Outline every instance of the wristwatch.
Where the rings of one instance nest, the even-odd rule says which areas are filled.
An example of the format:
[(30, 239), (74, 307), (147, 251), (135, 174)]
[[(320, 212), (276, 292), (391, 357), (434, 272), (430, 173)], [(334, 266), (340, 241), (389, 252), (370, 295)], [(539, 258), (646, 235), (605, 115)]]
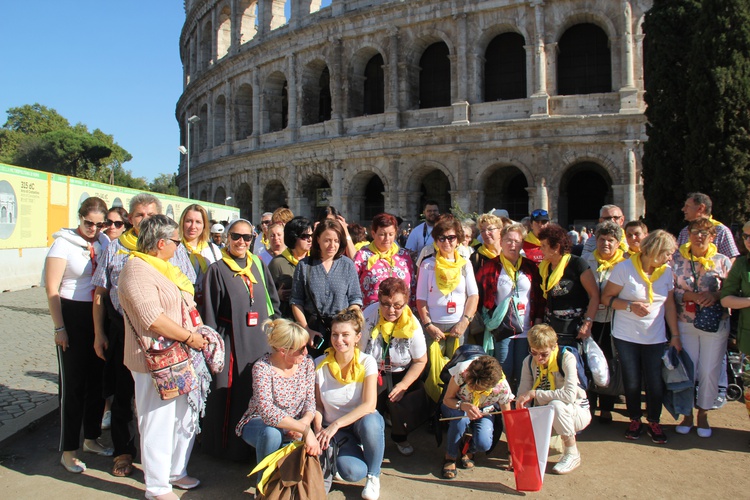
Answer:
[(467, 319), (469, 322), (473, 321), (474, 316), (469, 316), (465, 314), (462, 316)]
[(461, 407), (462, 401), (459, 399), (458, 398), (456, 405), (456, 409), (459, 410), (460, 410), (460, 405)]
[(625, 311), (630, 313), (631, 312), (632, 312), (631, 306), (632, 302), (630, 301), (628, 301), (626, 306)]

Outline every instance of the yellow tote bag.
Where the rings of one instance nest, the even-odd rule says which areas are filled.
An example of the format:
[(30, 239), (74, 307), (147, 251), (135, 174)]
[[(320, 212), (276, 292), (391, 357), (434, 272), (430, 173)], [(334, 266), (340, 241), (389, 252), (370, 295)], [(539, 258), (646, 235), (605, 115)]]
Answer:
[[(425, 390), (432, 400), (437, 403), (442, 392), (443, 385), (440, 379), (440, 374), (444, 367), (448, 362), (450, 358), (443, 355), (442, 349), (439, 342), (432, 342), (428, 350), (428, 357), (430, 365), (429, 373), (425, 382)], [(452, 349), (446, 347), (449, 352), (453, 354), (459, 346), (459, 337), (450, 337), (445, 340), (446, 344), (450, 343), (452, 338), (453, 342)]]

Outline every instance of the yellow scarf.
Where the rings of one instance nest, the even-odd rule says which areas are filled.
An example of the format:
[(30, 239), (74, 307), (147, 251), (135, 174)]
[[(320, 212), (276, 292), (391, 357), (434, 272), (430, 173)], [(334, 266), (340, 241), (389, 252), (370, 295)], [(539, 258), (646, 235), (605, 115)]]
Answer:
[(195, 293), (194, 286), (180, 269), (180, 268), (172, 264), (157, 257), (134, 250), (130, 252), (130, 258), (137, 257), (143, 260), (149, 264), (168, 279), (176, 285), (179, 289), (192, 295)]
[(709, 220), (714, 226), (718, 226), (722, 225), (722, 223), (716, 220), (711, 216), (709, 216)]
[(572, 254), (564, 254), (557, 266), (550, 275), (550, 261), (544, 260), (540, 263), (539, 269), (542, 280), (541, 287), (543, 292), (544, 298), (547, 298), (547, 293), (558, 284), (562, 276), (564, 271), (570, 260)]
[(522, 262), (522, 257), (519, 256), (517, 263), (514, 266), (501, 252), (500, 257), (500, 261), (505, 271), (515, 284), (517, 280), (517, 274), (521, 266)]
[(198, 262), (201, 271), (204, 275), (208, 267), (208, 263), (206, 259), (201, 253), (204, 249), (208, 247), (208, 242), (200, 242), (193, 248), (183, 237), (182, 242), (188, 252), (190, 259), (192, 263)]
[(467, 263), (456, 250), (454, 253), (455, 261), (450, 261), (442, 256), (437, 246), (433, 243), (435, 250), (435, 274), (438, 288), (443, 295), (447, 296), (459, 285), (461, 276), (462, 267)]
[(526, 236), (524, 240), (525, 241), (532, 244), (537, 246), (541, 246), (541, 242), (536, 236), (533, 232), (529, 231)]
[(601, 273), (610, 270), (617, 264), (625, 260), (624, 253), (622, 249), (618, 248), (615, 252), (613, 256), (608, 260), (602, 258), (600, 253), (599, 253), (598, 249), (593, 252), (594, 257), (599, 265), (596, 272)]
[(378, 260), (384, 260), (389, 264), (391, 268), (395, 267), (395, 263), (393, 257), (397, 254), (399, 250), (399, 246), (394, 242), (389, 249), (385, 252), (380, 252), (376, 246), (374, 242), (369, 244), (368, 248), (373, 254), (368, 258), (367, 263), (367, 270), (370, 270), (376, 264)]
[(648, 295), (649, 303), (653, 303), (653, 283), (656, 282), (667, 269), (667, 265), (665, 264), (655, 269), (650, 278), (646, 274), (643, 269), (641, 259), (638, 255), (632, 259), (634, 267), (636, 271), (646, 284), (648, 291)]
[[(123, 247), (130, 251), (136, 250), (137, 246), (137, 236), (133, 227), (119, 236), (118, 240)], [(129, 253), (122, 250), (117, 253)]]
[(252, 267), (253, 260), (249, 251), (248, 251), (246, 255), (247, 259), (247, 263), (245, 268), (240, 268), (236, 261), (231, 257), (226, 248), (222, 248), (222, 260), (234, 273), (235, 271), (234, 277), (241, 275), (247, 276), (252, 283), (256, 284), (257, 282), (251, 271)]
[(624, 230), (623, 230), (621, 239), (620, 240), (619, 248), (624, 252), (628, 250), (629, 248)]
[(682, 257), (688, 261), (692, 261), (700, 263), (704, 269), (709, 270), (713, 269), (715, 265), (712, 259), (718, 252), (716, 245), (712, 243), (709, 244), (705, 255), (701, 257), (698, 257), (692, 254), (691, 249), (691, 243), (687, 242), (679, 247), (679, 251)]
[(492, 259), (498, 256), (493, 250), (489, 248), (484, 244), (482, 244), (477, 250), (480, 254), (486, 257), (491, 260)]
[(550, 390), (556, 390), (556, 386), (554, 377), (554, 373), (559, 371), (557, 359), (559, 351), (559, 346), (556, 346), (554, 350), (552, 350), (546, 367), (539, 365), (539, 373), (533, 385), (532, 389), (535, 390), (541, 383), (544, 376), (548, 379), (550, 386)]
[(295, 440), (267, 456), (248, 474), (248, 478), (260, 470), (264, 470), (264, 471), (257, 483), (257, 490), (263, 495), (265, 495), (265, 488), (267, 483), (273, 474), (278, 468), (278, 461), (289, 455), (295, 450), (304, 444), (302, 440)]
[(369, 243), (369, 242), (365, 240), (354, 244), (356, 250), (359, 250), (364, 247), (370, 244)]
[(338, 362), (335, 358), (335, 349), (331, 347), (325, 351), (325, 358), (320, 362), (316, 368), (317, 370), (327, 365), (330, 373), (337, 381), (343, 385), (347, 385), (353, 383), (362, 383), (365, 379), (365, 372), (364, 365), (359, 362), (359, 357), (360, 351), (358, 347), (354, 347), (354, 356), (349, 365), (348, 373), (343, 374)]
[(376, 339), (381, 334), (385, 342), (389, 345), (391, 337), (396, 338), (407, 339), (412, 338), (416, 326), (413, 314), (410, 307), (408, 305), (403, 308), (400, 318), (395, 323), (386, 321), (379, 312), (379, 320), (373, 329), (370, 335), (372, 339)]
[(264, 233), (262, 233), (261, 242), (267, 250), (268, 250), (270, 246), (270, 242), (269, 241)]
[(640, 249), (636, 250), (632, 249), (633, 248), (628, 247), (627, 251), (628, 253), (631, 257), (639, 253), (640, 253)]
[(284, 249), (281, 254), (292, 266), (296, 267), (299, 262), (299, 259), (295, 258), (294, 256), (288, 248)]
[(495, 387), (503, 381), (507, 379), (504, 372), (501, 377), (496, 384), (492, 387), (484, 391), (471, 391), (472, 397), (472, 405), (478, 407), (479, 407), (480, 401), (483, 396), (486, 398), (491, 395)]

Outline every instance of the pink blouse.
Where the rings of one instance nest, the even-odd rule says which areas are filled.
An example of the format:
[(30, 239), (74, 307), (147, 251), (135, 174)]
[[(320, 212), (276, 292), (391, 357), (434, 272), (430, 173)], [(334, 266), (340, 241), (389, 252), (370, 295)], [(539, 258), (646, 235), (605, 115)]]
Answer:
[(354, 259), (355, 267), (359, 278), (360, 286), (363, 296), (363, 308), (377, 301), (379, 284), (386, 279), (390, 277), (397, 277), (405, 281), (410, 290), (409, 302), (412, 304), (415, 290), (415, 284), (412, 259), (408, 251), (402, 248), (400, 248), (397, 254), (393, 257), (394, 264), (393, 268), (387, 261), (381, 259), (376, 262), (371, 269), (367, 270), (367, 264), (368, 260), (374, 253), (366, 246), (357, 252)]

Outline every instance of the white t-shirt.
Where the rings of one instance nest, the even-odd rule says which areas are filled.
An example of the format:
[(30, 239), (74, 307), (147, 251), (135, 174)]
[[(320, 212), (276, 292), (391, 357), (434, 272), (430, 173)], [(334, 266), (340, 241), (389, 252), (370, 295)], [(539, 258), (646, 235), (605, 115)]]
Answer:
[[(324, 366), (316, 370), (315, 375), (316, 385), (318, 386), (323, 408), (323, 422), (326, 426), (349, 413), (362, 403), (362, 397), (364, 383), (352, 383), (344, 385), (339, 382), (331, 375), (328, 367)], [(365, 377), (378, 374), (377, 364), (374, 358), (366, 353), (360, 352), (360, 361), (365, 367)], [(325, 358), (324, 354), (315, 360), (316, 366)]]
[[(392, 372), (401, 372), (408, 368), (412, 360), (420, 358), (426, 354), (426, 343), (421, 325), (415, 317), (415, 329), (412, 337), (408, 339), (396, 338), (391, 339), (389, 350), (390, 363), (392, 368)], [(375, 302), (366, 307), (363, 312), (365, 321), (359, 346), (362, 352), (370, 354), (377, 361), (382, 360), (383, 350), (383, 343), (382, 336), (372, 340), (370, 333), (379, 321), (379, 303)]]
[[(633, 312), (627, 312), (623, 310), (617, 310), (614, 316), (612, 334), (615, 338), (635, 343), (648, 345), (666, 342), (665, 310), (664, 305), (667, 295), (674, 288), (672, 268), (668, 266), (666, 270), (653, 284), (653, 303), (649, 305), (649, 314), (644, 317), (639, 317)], [(633, 259), (629, 259), (616, 265), (609, 278), (610, 282), (623, 287), (617, 298), (629, 301), (648, 303), (648, 290), (644, 281), (638, 274), (633, 265)]]
[(497, 289), (496, 304), (500, 303), (513, 293), (512, 297), (517, 309), (518, 317), (521, 321), (523, 328), (523, 332), (510, 338), (526, 338), (528, 330), (531, 325), (531, 321), (529, 307), (529, 303), (531, 287), (531, 282), (526, 274), (519, 270), (517, 273), (517, 293), (513, 291), (513, 283), (510, 277), (503, 268), (498, 278)]
[[(468, 260), (464, 266), (459, 283), (454, 291), (444, 296), (437, 286), (435, 271), (435, 258), (431, 257), (423, 261), (419, 271), (416, 295), (416, 299), (426, 301), (432, 322), (440, 324), (454, 324), (460, 321), (464, 313), (464, 307), (468, 296), (478, 295), (478, 289), (472, 266)], [(455, 302), (456, 308), (455, 313), (448, 313), (447, 308), (449, 302)]]
[[(95, 288), (92, 284), (93, 267), (88, 243), (73, 229), (62, 229), (53, 235), (55, 239), (46, 257), (58, 258), (66, 260), (66, 264), (59, 290), (60, 297), (65, 299), (84, 302), (91, 302), (93, 298), (92, 292)], [(109, 241), (101, 232), (98, 241), (94, 242), (93, 246), (96, 257), (101, 256), (108, 245)]]

